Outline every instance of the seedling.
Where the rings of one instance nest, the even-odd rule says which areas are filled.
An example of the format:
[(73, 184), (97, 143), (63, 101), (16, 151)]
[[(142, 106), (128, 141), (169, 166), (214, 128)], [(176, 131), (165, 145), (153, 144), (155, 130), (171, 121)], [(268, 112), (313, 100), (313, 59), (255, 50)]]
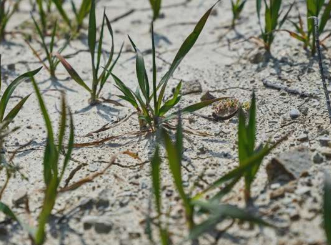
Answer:
[[(34, 54), (39, 60), (47, 70), (50, 74), (51, 77), (56, 77), (55, 72), (58, 65), (60, 61), (54, 56), (52, 54), (54, 49), (55, 43), (55, 38), (57, 30), (57, 22), (55, 22), (52, 32), (51, 36), (51, 40), (49, 44), (47, 44), (44, 36), (41, 30), (41, 28), (37, 23), (33, 16), (31, 15), (38, 34), (40, 39), (41, 39), (42, 47), (44, 50), (46, 54), (46, 59), (48, 63), (48, 66), (39, 55), (37, 51), (32, 47), (28, 40), (24, 40), (28, 45)], [(68, 39), (58, 52), (61, 53), (66, 47), (69, 43), (69, 39)]]
[(160, 13), (162, 0), (149, 0), (153, 13), (153, 21), (154, 21), (158, 18)]
[[(174, 143), (171, 139), (167, 131), (163, 128), (161, 130), (161, 137), (164, 143), (168, 160), (169, 167), (174, 184), (177, 191), (182, 202), (188, 227), (190, 234), (189, 238), (195, 240), (205, 232), (215, 228), (217, 224), (227, 218), (237, 219), (263, 225), (269, 225), (269, 224), (243, 210), (239, 209), (235, 206), (222, 204), (221, 206), (213, 200), (209, 202), (204, 202), (200, 200), (196, 200), (196, 197), (192, 197), (189, 193), (185, 191), (183, 182), (182, 173), (183, 140), (183, 130), (180, 116), (179, 116)], [(157, 146), (152, 161), (152, 179), (156, 208), (158, 213), (159, 221), (160, 237), (163, 244), (168, 244), (166, 239), (168, 239), (168, 231), (164, 229), (160, 223), (162, 212), (161, 178), (160, 169), (161, 160), (159, 156), (159, 146)], [(210, 217), (198, 225), (194, 219), (196, 215), (200, 213), (210, 214)], [(233, 186), (232, 184), (230, 188), (225, 188), (222, 193), (226, 195), (225, 190), (228, 192)], [(238, 176), (242, 176), (244, 172), (242, 170), (236, 173)], [(230, 177), (226, 175), (225, 178)], [(248, 163), (252, 165), (252, 162)]]
[[(13, 93), (18, 86), (24, 81), (37, 74), (41, 69), (41, 67), (37, 69), (32, 71), (30, 71), (25, 73), (16, 78), (13, 82), (11, 82), (2, 95), (0, 101), (0, 124), (5, 124), (3, 125), (8, 126), (14, 119), (22, 108), (25, 103), (29, 97), (31, 95), (28, 95), (18, 102), (14, 107), (14, 108), (9, 111), (5, 117), (6, 108)], [(1, 89), (2, 84), (1, 63), (1, 54), (0, 56), (0, 91)]]
[(82, 28), (85, 17), (89, 14), (91, 7), (92, 4), (95, 4), (95, 0), (82, 0), (80, 5), (78, 9), (74, 2), (75, 1), (71, 1), (72, 8), (72, 12), (73, 12), (75, 17), (75, 21), (69, 18), (70, 14), (68, 14), (62, 5), (63, 1), (59, 0), (52, 0), (63, 19), (64, 21), (70, 28), (73, 32), (78, 32)]
[[(178, 104), (181, 98), (181, 81), (176, 87), (172, 97), (168, 100), (164, 102), (164, 97), (168, 82), (171, 77), (181, 62), (194, 45), (203, 29), (214, 6), (209, 9), (199, 21), (190, 35), (186, 39), (180, 48), (173, 61), (167, 73), (162, 78), (158, 84), (157, 81), (157, 73), (154, 37), (153, 22), (151, 28), (152, 40), (153, 78), (151, 91), (143, 56), (130, 37), (131, 43), (136, 53), (136, 74), (139, 88), (134, 92), (120, 80), (117, 76), (113, 75), (117, 87), (122, 93), (121, 98), (131, 104), (137, 111), (141, 129), (147, 129), (154, 131), (162, 124), (177, 116), (176, 113), (166, 114)], [(191, 105), (181, 110), (182, 114), (196, 111), (224, 98), (218, 98), (214, 99), (206, 100), (205, 101)]]
[[(110, 22), (104, 11), (100, 37), (97, 43), (96, 36), (97, 29), (96, 25), (95, 6), (95, 1), (92, 1), (89, 18), (88, 42), (89, 50), (91, 55), (92, 67), (92, 85), (90, 89), (87, 85), (74, 69), (60, 54), (56, 54), (56, 55), (71, 77), (75, 81), (90, 93), (91, 96), (90, 101), (90, 105), (95, 105), (98, 101), (99, 96), (112, 71), (118, 60), (122, 52), (123, 44), (118, 55), (113, 63), (114, 49), (114, 42), (113, 31)], [(101, 69), (100, 63), (103, 50), (102, 49), (104, 33), (104, 27), (106, 24), (112, 40), (112, 45), (110, 53), (108, 60), (103, 68), (103, 71), (99, 73)], [(97, 49), (97, 56), (95, 56), (95, 52)]]
[(30, 238), (34, 244), (39, 245), (44, 244), (46, 236), (45, 228), (56, 201), (59, 184), (60, 184), (67, 166), (69, 162), (74, 143), (74, 132), (73, 119), (69, 110), (69, 138), (62, 166), (60, 166), (60, 155), (64, 148), (65, 150), (64, 139), (66, 129), (68, 109), (66, 107), (66, 101), (62, 96), (61, 114), (57, 141), (55, 141), (55, 137), (53, 131), (52, 124), (50, 120), (49, 115), (38, 87), (33, 77), (31, 77), (32, 81), (38, 100), (45, 123), (47, 131), (47, 138), (43, 164), (43, 174), (45, 185), (45, 193), (44, 200), (38, 220), (38, 224), (36, 228), (28, 225), (11, 211), (11, 209), (4, 203), (0, 202), (0, 210), (6, 215), (20, 223), (22, 227), (28, 231)]
[(325, 231), (328, 245), (331, 245), (331, 180), (329, 175), (326, 175), (325, 177), (324, 190), (324, 200), (323, 207), (324, 213), (323, 211), (324, 227)]
[(231, 0), (232, 12), (233, 17), (232, 18), (232, 28), (236, 28), (235, 27), (237, 21), (240, 17), (240, 15), (247, 1), (248, 0)]
[(245, 182), (245, 188), (244, 197), (247, 204), (249, 204), (251, 200), (251, 187), (256, 175), (263, 160), (270, 152), (273, 149), (282, 142), (285, 138), (280, 140), (271, 146), (267, 143), (264, 147), (262, 144), (257, 148), (255, 148), (256, 142), (256, 105), (255, 94), (253, 93), (252, 99), (249, 111), (249, 118), (247, 126), (246, 124), (246, 120), (242, 109), (239, 110), (238, 142), (239, 166), (235, 169), (231, 171), (217, 180), (193, 199), (197, 200), (200, 199), (204, 194), (220, 186), (225, 183), (227, 183), (225, 187), (211, 198), (211, 200), (219, 200), (232, 189), (235, 184), (244, 176)]
[(265, 26), (263, 29), (261, 22), (261, 18), (260, 14), (262, 5), (262, 0), (256, 0), (257, 12), (259, 23), (260, 24), (262, 41), (265, 49), (269, 52), (271, 51), (271, 46), (274, 40), (275, 36), (275, 31), (281, 28), (284, 23), (286, 20), (293, 6), (293, 4), (290, 6), (288, 10), (280, 21), (279, 20), (281, 16), (281, 10), (282, 0), (269, 0), (269, 4), (268, 5), (267, 0), (264, 0), (265, 8)]
[(4, 40), (5, 39), (6, 29), (8, 22), (17, 9), (19, 5), (19, 1), (16, 1), (13, 6), (9, 7), (7, 5), (7, 0), (0, 0), (0, 42)]
[[(319, 35), (324, 32), (326, 25), (330, 18), (331, 8), (331, 0), (327, 4), (322, 12), (325, 0), (306, 0), (307, 16), (307, 30), (305, 30), (304, 24), (301, 16), (299, 12), (298, 19), (298, 24), (292, 21), (291, 22), (295, 28), (297, 32), (288, 31), (290, 30), (285, 30), (294, 38), (298, 40), (303, 43), (305, 49), (310, 49), (313, 56), (316, 52), (316, 46), (314, 30), (314, 21), (312, 17), (320, 18), (320, 24), (318, 28)], [(330, 37), (330, 33), (319, 41), (321, 45), (325, 47), (323, 43)]]

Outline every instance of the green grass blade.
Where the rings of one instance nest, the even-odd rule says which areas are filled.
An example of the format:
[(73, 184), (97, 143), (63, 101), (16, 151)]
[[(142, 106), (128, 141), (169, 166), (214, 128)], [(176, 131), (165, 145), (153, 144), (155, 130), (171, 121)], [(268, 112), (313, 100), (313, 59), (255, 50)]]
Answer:
[(8, 206), (2, 202), (0, 202), (0, 212), (1, 212), (12, 219), (16, 221), (18, 221), (18, 218), (16, 216)]
[(89, 49), (91, 56), (92, 69), (93, 75), (93, 79), (92, 92), (93, 94), (96, 93), (97, 85), (97, 77), (95, 63), (95, 57), (96, 37), (96, 33), (97, 29), (96, 24), (95, 5), (95, 0), (92, 0), (91, 5), (90, 13), (89, 18), (88, 37), (88, 43)]
[(262, 0), (256, 0), (256, 5), (257, 13), (259, 21), (260, 23), (261, 16), (260, 12), (261, 14)]
[(321, 18), (319, 28), (319, 33), (323, 33), (324, 29), (326, 25), (326, 24), (330, 18), (331, 8), (331, 0), (329, 0), (328, 4), (326, 6)]
[[(97, 57), (96, 71), (96, 76), (98, 77), (98, 73), (100, 65), (101, 58), (102, 52), (102, 46), (104, 33), (105, 17), (105, 9), (104, 11), (102, 23), (100, 35), (99, 42), (98, 41)], [(98, 83), (100, 81), (98, 78)]]
[(75, 138), (74, 133), (74, 126), (72, 114), (70, 110), (69, 109), (69, 113), (70, 123), (69, 121), (70, 127), (69, 138), (67, 147), (67, 151), (65, 155), (61, 172), (59, 179), (59, 183), (60, 183), (62, 179), (68, 164), (70, 160), (72, 151), (74, 146), (74, 142)]
[(111, 74), (116, 84), (118, 89), (125, 95), (119, 97), (127, 101), (133, 105), (138, 111), (139, 109), (139, 107), (134, 95), (134, 94), (119, 78), (113, 74)]
[(184, 190), (183, 185), (182, 179), (181, 162), (182, 157), (179, 151), (182, 150), (177, 148), (177, 143), (175, 146), (172, 142), (169, 135), (168, 134), (163, 128), (162, 130), (162, 137), (164, 141), (168, 159), (169, 165), (169, 167), (171, 171), (176, 188), (180, 196), (184, 203), (184, 205), (188, 205), (189, 204), (189, 200)]
[(181, 62), (191, 49), (193, 47), (201, 33), (214, 7), (219, 1), (217, 1), (203, 16), (199, 21), (195, 27), (192, 33), (189, 35), (181, 46), (172, 63), (169, 70), (168, 71), (162, 78), (158, 86), (159, 89), (163, 84), (163, 83), (167, 83), (170, 78), (173, 74)]
[(211, 203), (198, 201), (193, 202), (194, 205), (203, 209), (211, 213), (210, 217), (207, 220), (200, 224), (195, 226), (190, 232), (189, 239), (193, 240), (196, 239), (204, 233), (211, 230), (220, 222), (227, 218), (238, 219), (242, 221), (246, 221), (260, 225), (272, 227), (272, 225), (253, 215), (246, 211), (231, 205), (225, 204), (220, 205)]
[(57, 28), (57, 21), (55, 21), (54, 26), (52, 32), (50, 45), (50, 49), (49, 53), (50, 51), (50, 57), (51, 55), (51, 54), (53, 51), (55, 39)]
[(29, 97), (31, 95), (29, 95), (25, 97), (17, 103), (15, 107), (9, 112), (3, 120), (5, 123), (6, 121), (5, 125), (9, 125), (14, 119), (22, 108), (25, 103)]
[(154, 25), (152, 21), (151, 26), (151, 32), (152, 46), (152, 50), (153, 68), (153, 92), (154, 106), (154, 110), (156, 115), (159, 115), (159, 111), (160, 107), (158, 106), (157, 93), (157, 73), (156, 60), (156, 56), (155, 52), (156, 52), (155, 46), (154, 33)]
[(44, 101), (42, 97), (39, 89), (33, 77), (31, 77), (32, 83), (37, 97), (42, 114), (44, 119), (47, 132), (46, 148), (45, 149), (43, 166), (44, 164), (44, 179), (47, 187), (49, 185), (52, 180), (52, 176), (57, 173), (57, 168), (56, 163), (57, 165), (58, 152), (55, 145), (55, 142), (53, 130), (50, 118), (45, 105)]
[(182, 82), (180, 82), (177, 86), (174, 93), (172, 98), (165, 102), (162, 107), (161, 107), (159, 111), (159, 115), (162, 116), (166, 114), (170, 109), (174, 108), (175, 105), (179, 102), (181, 98), (180, 93)]
[(30, 78), (37, 74), (42, 68), (43, 67), (38, 68), (38, 69), (31, 71), (25, 73), (16, 78), (7, 88), (1, 98), (0, 103), (0, 121), (3, 121), (5, 111), (9, 100), (12, 94), (19, 84), (25, 80)]
[(65, 59), (65, 58), (58, 53), (55, 54), (55, 55), (60, 61), (69, 74), (72, 79), (77, 83), (84, 88), (89, 92), (91, 93), (92, 92), (91, 90), (86, 84), (83, 80), (74, 69)]
[(155, 21), (159, 16), (159, 14), (161, 9), (162, 1), (160, 0), (149, 0), (151, 6), (153, 11), (153, 21)]
[(161, 190), (161, 186), (160, 169), (161, 159), (159, 155), (159, 148), (160, 147), (156, 146), (155, 152), (153, 157), (151, 161), (151, 166), (152, 170), (151, 172), (153, 188), (153, 191), (155, 199), (156, 208), (159, 216), (161, 216), (162, 212), (161, 210), (162, 210), (161, 204), (162, 202)]
[(129, 36), (129, 39), (131, 43), (135, 50), (136, 54), (136, 73), (139, 86), (142, 93), (148, 104), (149, 101), (149, 83), (147, 78), (147, 74), (145, 66), (145, 64), (143, 56), (141, 52), (137, 47), (131, 38)]
[(61, 0), (52, 0), (60, 14), (68, 26), (71, 27), (71, 22), (67, 14), (64, 9), (63, 10), (62, 3), (59, 1)]
[(324, 212), (323, 216), (324, 220), (324, 227), (326, 235), (328, 245), (331, 245), (331, 180), (329, 175), (326, 175), (325, 179), (324, 188), (324, 202), (323, 206)]

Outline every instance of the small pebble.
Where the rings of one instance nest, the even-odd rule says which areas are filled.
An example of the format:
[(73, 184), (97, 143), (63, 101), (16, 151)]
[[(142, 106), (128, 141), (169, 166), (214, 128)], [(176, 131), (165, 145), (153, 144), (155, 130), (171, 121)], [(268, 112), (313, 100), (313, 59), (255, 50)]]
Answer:
[(290, 114), (291, 119), (295, 119), (299, 117), (300, 115), (300, 111), (296, 109), (291, 109)]
[(316, 152), (313, 157), (313, 162), (316, 164), (321, 164), (324, 160), (323, 156), (318, 152)]

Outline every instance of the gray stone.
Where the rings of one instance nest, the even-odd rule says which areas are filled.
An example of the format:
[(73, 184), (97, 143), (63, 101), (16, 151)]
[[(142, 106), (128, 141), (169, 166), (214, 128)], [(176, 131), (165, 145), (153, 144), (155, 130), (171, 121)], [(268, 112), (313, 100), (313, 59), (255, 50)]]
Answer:
[(323, 162), (324, 160), (323, 156), (318, 152), (316, 152), (313, 157), (313, 162), (317, 164), (319, 164)]
[(295, 119), (299, 117), (300, 115), (300, 111), (294, 108), (292, 109), (291, 109), (290, 113), (290, 117), (291, 119)]
[(308, 135), (304, 133), (300, 135), (297, 137), (297, 140), (303, 142), (303, 141), (307, 141), (308, 139)]
[(183, 96), (184, 95), (194, 93), (201, 93), (202, 91), (202, 87), (199, 81), (198, 80), (195, 80), (191, 81), (183, 81), (182, 86), (181, 92)]
[(108, 189), (105, 189), (103, 190), (99, 193), (97, 198), (95, 202), (97, 208), (107, 208), (109, 205), (109, 201), (111, 197), (113, 194), (113, 192), (112, 191)]
[(82, 218), (82, 222), (85, 230), (90, 229), (94, 226), (94, 228), (96, 232), (101, 234), (105, 234), (109, 233), (112, 229), (113, 225), (113, 223), (110, 218), (111, 217), (103, 216), (86, 216)]
[(297, 179), (309, 170), (313, 163), (312, 163), (310, 154), (309, 149), (305, 148), (300, 148), (287, 152), (282, 153), (277, 157), (272, 159), (270, 163), (266, 166), (266, 170), (268, 178), (270, 184), (275, 183), (280, 183), (284, 184), (296, 179)]
[(321, 146), (328, 147), (330, 146), (331, 139), (329, 137), (323, 136), (321, 137), (319, 137), (318, 140), (319, 141)]

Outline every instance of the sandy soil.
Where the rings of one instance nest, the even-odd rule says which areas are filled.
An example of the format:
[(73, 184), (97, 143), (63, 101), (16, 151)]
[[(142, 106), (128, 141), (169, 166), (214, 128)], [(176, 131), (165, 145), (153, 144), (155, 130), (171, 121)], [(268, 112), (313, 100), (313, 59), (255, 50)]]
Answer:
[[(282, 229), (252, 228), (245, 224), (236, 224), (224, 234), (218, 242), (210, 235), (201, 238), (201, 244), (311, 244), (324, 244), (325, 240), (321, 224), (321, 200), (323, 172), (331, 172), (330, 164), (331, 148), (323, 147), (318, 139), (322, 136), (328, 137), (330, 129), (317, 61), (309, 56), (299, 43), (286, 33), (278, 33), (272, 51), (273, 56), (270, 60), (254, 64), (251, 60), (261, 52), (256, 44), (248, 39), (259, 35), (254, 1), (249, 1), (235, 30), (229, 30), (228, 26), (231, 22), (230, 1), (223, 1), (215, 9), (197, 43), (170, 81), (171, 89), (181, 80), (188, 83), (198, 81), (202, 86), (203, 92), (184, 96), (180, 106), (199, 101), (204, 92), (209, 91), (215, 96), (233, 96), (242, 102), (249, 101), (252, 91), (256, 91), (258, 108), (258, 138), (261, 143), (269, 139), (275, 141), (290, 132), (289, 138), (266, 159), (253, 186), (253, 192), (258, 213)], [(123, 135), (98, 146), (78, 148), (74, 150), (67, 174), (78, 166), (83, 165), (71, 182), (103, 169), (115, 154), (119, 154), (117, 165), (112, 166), (105, 174), (76, 190), (59, 195), (50, 224), (46, 244), (149, 244), (145, 231), (144, 221), (148, 213), (151, 196), (150, 170), (149, 159), (154, 149), (154, 137), (132, 135), (140, 129), (135, 115), (116, 127), (90, 136), (85, 136), (107, 124), (111, 125), (131, 114), (133, 110), (130, 106), (118, 107), (108, 104), (102, 104), (92, 107), (88, 105), (89, 94), (69, 78), (63, 67), (59, 65), (57, 72), (58, 80), (50, 80), (48, 72), (44, 68), (36, 77), (45, 99), (50, 114), (55, 126), (59, 116), (60, 91), (65, 91), (70, 106), (74, 114), (76, 142), (90, 142), (112, 136)], [(27, 190), (31, 213), (30, 221), (36, 220), (43, 198), (39, 190), (43, 187), (42, 170), (42, 160), (46, 134), (40, 111), (31, 83), (26, 82), (16, 90), (12, 105), (21, 97), (33, 93), (11, 127), (20, 126), (19, 130), (8, 139), (5, 146), (9, 153), (33, 139), (31, 144), (16, 156), (15, 160), (29, 180), (18, 177), (11, 180), (2, 201), (11, 205), (13, 199), (19, 190)], [(207, 137), (190, 134), (185, 136), (184, 168), (183, 172), (185, 183), (188, 188), (205, 170), (205, 180), (210, 183), (237, 165), (237, 118), (220, 122), (211, 122), (194, 114), (184, 118), (184, 127), (196, 131), (210, 133)], [(102, 0), (97, 4), (98, 18), (105, 7), (110, 20), (132, 9), (136, 10), (131, 14), (113, 23), (117, 51), (125, 41), (124, 52), (114, 73), (132, 88), (136, 87), (134, 54), (130, 47), (127, 35), (131, 36), (141, 50), (146, 53), (146, 66), (151, 67), (149, 26), (151, 14), (147, 0)], [(157, 35), (157, 64), (161, 75), (165, 72), (180, 45), (203, 13), (213, 4), (215, 0), (197, 0), (193, 1), (167, 0), (162, 11), (164, 18), (158, 20), (155, 27)], [(271, 198), (274, 192), (283, 187), (268, 184), (265, 165), (276, 155), (300, 147), (307, 147), (311, 158), (319, 151), (324, 160), (318, 165), (308, 159), (311, 165), (306, 174), (291, 183), (292, 187), (278, 198)], [(3, 62), (2, 71), (5, 75), (5, 83), (11, 82), (17, 75), (41, 65), (18, 33), (0, 46)], [(183, 228), (186, 222), (164, 158), (163, 166), (163, 196), (167, 198), (166, 209), (170, 210), (169, 226), (176, 245), (187, 235)], [(91, 81), (91, 68), (85, 32), (82, 39), (71, 42), (70, 47), (64, 51), (64, 55), (76, 53), (69, 61), (84, 79)], [(16, 223), (4, 224), (4, 234), (0, 236), (0, 244), (30, 244), (27, 235)], [(102, 217), (112, 225), (112, 230), (104, 233), (83, 226), (83, 219), (90, 215)], [(281, 84), (298, 90), (317, 94), (317, 98), (306, 98), (266, 88), (263, 84), (264, 80), (274, 84)], [(29, 19), (29, 2), (24, 0), (19, 13), (14, 16), (10, 29)], [(227, 199), (227, 202), (243, 207), (242, 192), (243, 184), (239, 183)], [(118, 93), (111, 80), (104, 89), (101, 96), (117, 100)], [(330, 70), (330, 52), (324, 50), (326, 71)], [(14, 211), (29, 220), (23, 207), (15, 207)], [(289, 117), (292, 109), (300, 110), (300, 116), (294, 120)], [(125, 151), (137, 153), (141, 161), (120, 153)], [(208, 116), (212, 112), (210, 108), (198, 113)], [(37, 50), (42, 47), (33, 40), (32, 44)], [(5, 181), (5, 175), (1, 172), (0, 185)], [(226, 88), (231, 88), (222, 92), (212, 92)], [(301, 12), (304, 13), (304, 5), (300, 3)], [(290, 16), (296, 18), (295, 9)], [(283, 1), (286, 7), (291, 1)], [(286, 28), (293, 28), (286, 22)], [(110, 204), (101, 205), (104, 200)], [(0, 215), (0, 222), (5, 217)]]

